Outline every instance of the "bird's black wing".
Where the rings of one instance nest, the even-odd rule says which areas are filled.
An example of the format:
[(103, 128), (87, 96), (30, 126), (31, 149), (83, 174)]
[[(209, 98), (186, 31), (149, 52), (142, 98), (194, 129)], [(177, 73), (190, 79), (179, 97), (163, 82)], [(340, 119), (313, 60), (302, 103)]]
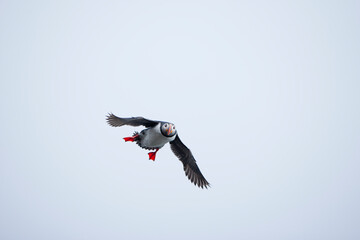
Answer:
[(210, 185), (204, 177), (196, 163), (196, 161), (191, 152), (181, 141), (178, 134), (174, 140), (170, 142), (170, 146), (175, 155), (176, 155), (183, 164), (185, 173), (191, 182), (198, 186), (202, 188), (206, 188)]
[(160, 121), (155, 121), (146, 119), (142, 117), (141, 117), (121, 118), (114, 115), (114, 114), (111, 113), (107, 115), (106, 119), (109, 125), (110, 125), (114, 127), (119, 127), (124, 125), (137, 126), (144, 125), (142, 126), (148, 127), (152, 127), (156, 126), (159, 122)]

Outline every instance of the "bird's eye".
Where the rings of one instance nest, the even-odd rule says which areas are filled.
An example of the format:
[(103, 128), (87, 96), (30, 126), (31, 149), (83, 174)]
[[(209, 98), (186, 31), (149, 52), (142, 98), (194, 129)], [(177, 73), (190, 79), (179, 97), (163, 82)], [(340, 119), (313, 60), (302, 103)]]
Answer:
[(168, 126), (168, 124), (165, 124), (164, 127), (167, 128)]
[(175, 126), (173, 124), (173, 129), (175, 129)]

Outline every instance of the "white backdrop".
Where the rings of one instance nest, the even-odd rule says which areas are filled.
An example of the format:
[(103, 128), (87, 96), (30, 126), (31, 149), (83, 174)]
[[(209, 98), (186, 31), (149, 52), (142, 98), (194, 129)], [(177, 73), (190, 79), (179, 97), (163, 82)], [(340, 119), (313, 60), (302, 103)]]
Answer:
[[(0, 105), (1, 109), (0, 146), (0, 239), (274, 239), (360, 239), (359, 221), (360, 97), (360, 53), (359, 2), (352, 1), (210, 1), (0, 1)], [(135, 129), (130, 127), (112, 128), (105, 123), (105, 116), (109, 111), (122, 117), (137, 116), (174, 122), (183, 141), (193, 152), (201, 170), (212, 186), (209, 190), (198, 189), (188, 181), (179, 162), (167, 146), (159, 151), (155, 162), (149, 161), (146, 151), (131, 143), (125, 143), (121, 138), (131, 135)]]

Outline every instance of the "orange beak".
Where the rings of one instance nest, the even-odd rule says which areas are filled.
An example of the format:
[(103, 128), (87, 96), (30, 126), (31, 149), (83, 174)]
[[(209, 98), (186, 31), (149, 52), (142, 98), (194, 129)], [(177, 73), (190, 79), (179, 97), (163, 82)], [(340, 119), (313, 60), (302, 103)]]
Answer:
[(172, 125), (170, 125), (167, 132), (167, 135), (171, 135), (169, 134), (173, 132), (173, 128)]

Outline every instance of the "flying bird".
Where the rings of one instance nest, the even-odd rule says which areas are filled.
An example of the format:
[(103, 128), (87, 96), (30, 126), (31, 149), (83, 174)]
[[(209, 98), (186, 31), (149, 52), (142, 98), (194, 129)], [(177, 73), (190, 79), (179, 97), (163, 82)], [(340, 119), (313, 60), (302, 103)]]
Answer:
[(149, 150), (156, 150), (153, 152), (148, 152), (149, 160), (155, 161), (156, 154), (160, 148), (162, 148), (166, 143), (170, 143), (171, 149), (178, 159), (183, 163), (183, 167), (186, 175), (190, 181), (199, 187), (204, 188), (211, 186), (202, 174), (196, 163), (196, 161), (190, 150), (184, 145), (180, 139), (174, 124), (167, 122), (150, 120), (142, 117), (120, 118), (111, 113), (106, 116), (107, 123), (114, 127), (120, 127), (124, 125), (134, 126), (135, 127), (141, 125), (147, 127), (140, 132), (134, 132), (133, 136), (122, 138), (127, 142), (134, 142), (142, 148)]

